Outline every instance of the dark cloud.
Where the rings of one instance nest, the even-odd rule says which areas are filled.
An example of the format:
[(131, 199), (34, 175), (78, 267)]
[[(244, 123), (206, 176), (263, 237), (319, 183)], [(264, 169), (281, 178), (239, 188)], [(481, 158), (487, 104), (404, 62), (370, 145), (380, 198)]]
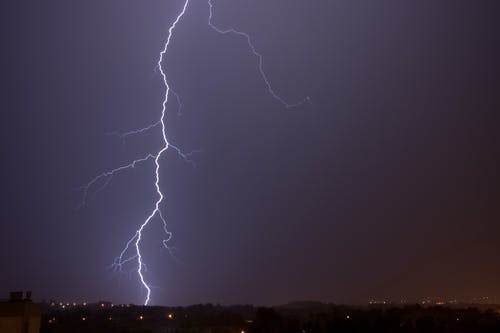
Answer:
[[(155, 287), (153, 303), (184, 304), (203, 302), (275, 304), (298, 298), (360, 303), (372, 296), (388, 297), (438, 295), (461, 297), (499, 294), (497, 254), (500, 231), (497, 111), (500, 105), (500, 64), (498, 5), (495, 1), (394, 2), (390, 1), (216, 1), (214, 21), (221, 27), (235, 27), (249, 33), (265, 58), (264, 67), (277, 93), (292, 102), (311, 95), (312, 105), (286, 110), (268, 94), (256, 68), (256, 61), (241, 38), (219, 35), (207, 26), (207, 2), (193, 0), (177, 29), (164, 65), (173, 88), (183, 100), (182, 116), (177, 115), (175, 102), (169, 108), (167, 133), (172, 142), (186, 150), (200, 149), (194, 169), (170, 151), (162, 161), (162, 186), (166, 194), (163, 209), (173, 233), (180, 261), (173, 260), (161, 246), (160, 224), (153, 224), (145, 231), (148, 278)], [(116, 302), (139, 302), (143, 299), (135, 275), (118, 277), (106, 269), (153, 205), (152, 163), (119, 175), (83, 209), (75, 210), (81, 193), (74, 189), (101, 172), (157, 150), (161, 143), (159, 131), (121, 141), (104, 133), (141, 127), (159, 119), (163, 89), (155, 65), (169, 26), (181, 7), (181, 1), (98, 1), (72, 2), (54, 0), (42, 3), (7, 1), (1, 4), (2, 58), (2, 167), (0, 255), (2, 294), (11, 289), (33, 289), (37, 297), (72, 299), (110, 299)]]

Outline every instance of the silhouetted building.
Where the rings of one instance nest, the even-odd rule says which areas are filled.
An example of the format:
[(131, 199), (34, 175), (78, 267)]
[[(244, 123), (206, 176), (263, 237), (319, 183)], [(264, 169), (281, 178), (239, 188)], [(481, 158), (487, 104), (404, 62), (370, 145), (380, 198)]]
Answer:
[(23, 299), (23, 292), (10, 292), (10, 300), (5, 302), (0, 302), (0, 333), (39, 333), (40, 329), (41, 315), (41, 306), (38, 304), (33, 304), (31, 300), (31, 293), (29, 290)]

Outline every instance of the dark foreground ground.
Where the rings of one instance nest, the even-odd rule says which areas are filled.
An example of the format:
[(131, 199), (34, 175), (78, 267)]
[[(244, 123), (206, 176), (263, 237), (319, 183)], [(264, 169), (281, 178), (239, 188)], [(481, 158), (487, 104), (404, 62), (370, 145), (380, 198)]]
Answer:
[(190, 332), (219, 333), (272, 333), (369, 332), (469, 332), (473, 333), (490, 332), (500, 333), (500, 312), (498, 306), (478, 308), (465, 306), (461, 308), (408, 306), (402, 307), (385, 306), (381, 307), (354, 307), (315, 303), (296, 303), (281, 307), (268, 308), (248, 306), (197, 305), (186, 307), (147, 307), (128, 305), (114, 305), (102, 303), (76, 306), (67, 306), (63, 309), (58, 305), (45, 307), (42, 322), (42, 333), (72, 332), (77, 333), (83, 332), (102, 333), (106, 332), (127, 333), (186, 333)]

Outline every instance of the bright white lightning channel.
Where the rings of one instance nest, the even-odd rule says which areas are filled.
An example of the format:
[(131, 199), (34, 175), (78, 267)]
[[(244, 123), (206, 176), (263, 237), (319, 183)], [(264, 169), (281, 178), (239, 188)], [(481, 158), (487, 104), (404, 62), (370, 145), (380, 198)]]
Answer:
[[(173, 94), (177, 100), (179, 115), (182, 106), (179, 95), (172, 90), (168, 82), (162, 63), (171, 41), (175, 28), (186, 12), (190, 0), (185, 0), (182, 9), (168, 29), (167, 38), (157, 64), (165, 86), (165, 92), (160, 119), (146, 127), (121, 133), (114, 132), (109, 134), (117, 135), (124, 140), (126, 137), (143, 133), (161, 125), (163, 147), (155, 154), (149, 154), (130, 163), (102, 173), (98, 175), (81, 188), (83, 192), (83, 198), (80, 206), (86, 205), (91, 190), (93, 196), (107, 186), (115, 174), (125, 170), (133, 168), (137, 165), (153, 159), (155, 166), (155, 186), (158, 198), (154, 205), (154, 208), (128, 241), (118, 257), (113, 262), (112, 267), (121, 272), (124, 265), (135, 261), (137, 265), (136, 271), (142, 287), (146, 290), (144, 305), (148, 305), (151, 299), (151, 287), (147, 282), (143, 274), (146, 269), (141, 251), (142, 231), (155, 217), (159, 217), (166, 237), (163, 241), (164, 246), (173, 257), (173, 248), (167, 245), (173, 234), (168, 230), (166, 221), (162, 214), (160, 207), (164, 197), (160, 187), (160, 160), (164, 152), (170, 148), (186, 161), (192, 164), (191, 156), (198, 151), (186, 153), (169, 142), (166, 133), (165, 118), (169, 95)], [(270, 95), (286, 108), (297, 107), (311, 100), (307, 97), (296, 103), (290, 103), (286, 101), (275, 92), (263, 68), (263, 57), (256, 49), (252, 42), (250, 35), (232, 28), (220, 29), (212, 23), (214, 6), (212, 0), (208, 0), (209, 11), (208, 26), (221, 35), (233, 34), (245, 38), (251, 52), (258, 60), (258, 70)], [(130, 256), (126, 255), (132, 247), (135, 253)]]

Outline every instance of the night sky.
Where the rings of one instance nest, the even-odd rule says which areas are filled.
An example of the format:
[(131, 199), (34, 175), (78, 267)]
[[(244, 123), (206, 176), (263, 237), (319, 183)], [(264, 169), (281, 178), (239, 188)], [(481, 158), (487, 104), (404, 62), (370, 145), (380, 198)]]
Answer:
[[(498, 1), (459, 1), (215, 0), (214, 22), (221, 28), (233, 27), (249, 33), (264, 58), (264, 68), (276, 92), (291, 103), (310, 95), (312, 104), (286, 110), (267, 91), (245, 40), (236, 36), (221, 36), (207, 26), (208, 8), (206, 0), (192, 0), (177, 28), (163, 65), (171, 85), (183, 101), (181, 116), (173, 98), (168, 107), (167, 132), (170, 142), (187, 151), (197, 149), (195, 168), (170, 150), (161, 159), (161, 186), (166, 196), (161, 208), (172, 232), (178, 260), (174, 260), (162, 246), (161, 226), (156, 220), (144, 232), (144, 253), (148, 280), (153, 287), (152, 304), (184, 305), (202, 302), (276, 304), (305, 299), (349, 303), (367, 302), (368, 298), (468, 297), (500, 295), (500, 174), (499, 124), (500, 96), (500, 26)], [(1, 112), (0, 299), (11, 290), (33, 290), (35, 298), (142, 303), (144, 295), (135, 274), (117, 274), (108, 268), (155, 202), (153, 163), (149, 162), (115, 176), (107, 188), (89, 198), (87, 207), (76, 209), (83, 195), (78, 188), (100, 173), (159, 150), (162, 142), (159, 129), (123, 141), (106, 133), (140, 128), (159, 120), (164, 90), (161, 77), (155, 67), (168, 30), (183, 3), (178, 0), (153, 0), (25, 1), (9, 0), (0, 3), (1, 69)]]

